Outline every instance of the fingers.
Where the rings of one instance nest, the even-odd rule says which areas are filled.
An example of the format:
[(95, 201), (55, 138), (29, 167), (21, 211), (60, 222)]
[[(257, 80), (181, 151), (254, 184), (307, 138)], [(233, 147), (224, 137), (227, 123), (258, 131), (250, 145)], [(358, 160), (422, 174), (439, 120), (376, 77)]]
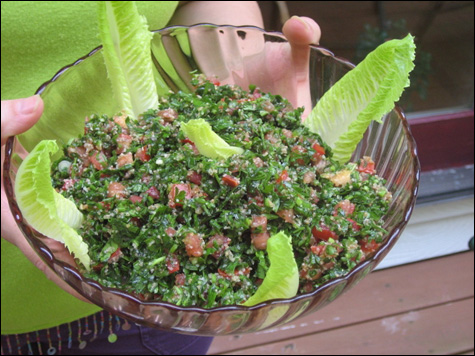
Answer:
[(294, 16), (285, 22), (283, 28), (283, 32), (285, 36), (292, 46), (307, 46), (310, 44), (318, 44), (320, 40), (321, 35), (321, 31), (319, 26), (313, 19), (306, 17), (300, 17)]
[(39, 95), (35, 95), (27, 98), (11, 100), (6, 100), (1, 102), (1, 145), (3, 146), (8, 138), (8, 137), (16, 135), (26, 131), (38, 121), (43, 111), (43, 101)]
[(309, 114), (312, 105), (311, 100), (309, 84), (309, 74), (310, 44), (318, 44), (321, 33), (320, 28), (315, 21), (307, 17), (301, 17), (293, 16), (283, 25), (283, 33), (289, 42), (290, 46), (290, 54), (293, 77), (295, 84), (295, 95), (297, 106), (304, 106), (305, 110), (303, 116), (304, 118)]
[(320, 29), (317, 23), (310, 18), (294, 16), (287, 20), (283, 27), (283, 32), (290, 44), (291, 50), (291, 56), (296, 77), (298, 82), (303, 82), (308, 79), (308, 72), (309, 56), (310, 50), (308, 46), (311, 44), (317, 44), (320, 38)]

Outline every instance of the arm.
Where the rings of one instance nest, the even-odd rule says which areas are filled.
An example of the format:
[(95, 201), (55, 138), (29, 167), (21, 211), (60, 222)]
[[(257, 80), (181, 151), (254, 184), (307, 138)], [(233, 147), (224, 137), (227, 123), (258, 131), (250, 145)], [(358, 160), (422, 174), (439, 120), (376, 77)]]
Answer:
[(257, 2), (253, 1), (188, 1), (180, 3), (174, 15), (168, 25), (190, 25), (200, 23), (224, 24), (235, 25), (253, 25), (263, 28), (264, 26), (261, 12)]

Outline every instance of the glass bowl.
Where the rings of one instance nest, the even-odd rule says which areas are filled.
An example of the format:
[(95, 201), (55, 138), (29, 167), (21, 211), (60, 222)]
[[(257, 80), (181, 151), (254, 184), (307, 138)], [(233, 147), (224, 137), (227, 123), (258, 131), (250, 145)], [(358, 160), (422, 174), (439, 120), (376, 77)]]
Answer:
[[(120, 290), (106, 287), (81, 275), (77, 268), (59, 259), (45, 244), (46, 237), (34, 230), (22, 216), (15, 199), (13, 188), (16, 173), (21, 162), (17, 153), (21, 146), (15, 137), (7, 141), (4, 169), (4, 185), (15, 220), (29, 242), (45, 262), (63, 279), (84, 297), (101, 307), (133, 322), (170, 331), (198, 335), (219, 335), (255, 332), (286, 323), (320, 309), (348, 290), (375, 268), (394, 245), (407, 224), (413, 210), (417, 195), (420, 170), (415, 143), (403, 113), (397, 106), (380, 124), (373, 121), (351, 159), (356, 162), (363, 156), (371, 156), (376, 163), (376, 172), (387, 180), (387, 187), (393, 196), (384, 227), (388, 232), (379, 249), (344, 276), (330, 280), (313, 291), (287, 299), (270, 300), (252, 307), (235, 305), (206, 309), (195, 307), (181, 307), (163, 302), (144, 301)], [(173, 90), (192, 90), (189, 84), (190, 72), (195, 70), (224, 83), (234, 83), (246, 88), (252, 83), (275, 94), (292, 93), (295, 83), (288, 74), (293, 70), (289, 62), (287, 72), (270, 67), (265, 71), (255, 71), (256, 63), (272, 63), (276, 56), (288, 54), (289, 45), (282, 34), (265, 32), (260, 28), (206, 25), (202, 24), (189, 27), (172, 27), (155, 31), (152, 46), (153, 64), (167, 86)], [(61, 144), (83, 132), (84, 117), (93, 113), (115, 114), (119, 109), (114, 103), (100, 48), (98, 48), (61, 70), (38, 90), (44, 101), (44, 115), (37, 126), (19, 139), (28, 152), (35, 146), (38, 132), (45, 138), (56, 139)], [(308, 78), (310, 97), (312, 107), (335, 82), (353, 67), (351, 63), (318, 46), (309, 46)], [(58, 117), (63, 120), (61, 134), (57, 134)], [(295, 103), (301, 99), (300, 95), (288, 98)], [(64, 126), (64, 117), (69, 121)]]

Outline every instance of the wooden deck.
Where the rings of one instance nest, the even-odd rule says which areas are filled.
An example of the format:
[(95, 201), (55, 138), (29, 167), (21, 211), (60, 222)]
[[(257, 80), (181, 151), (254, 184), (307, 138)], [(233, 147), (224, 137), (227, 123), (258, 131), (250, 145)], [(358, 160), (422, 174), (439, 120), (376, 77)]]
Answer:
[(459, 253), (373, 272), (347, 293), (328, 306), (310, 315), (274, 329), (251, 334), (216, 337), (208, 354), (250, 355), (269, 354), (380, 354), (474, 354), (474, 256), (473, 251)]

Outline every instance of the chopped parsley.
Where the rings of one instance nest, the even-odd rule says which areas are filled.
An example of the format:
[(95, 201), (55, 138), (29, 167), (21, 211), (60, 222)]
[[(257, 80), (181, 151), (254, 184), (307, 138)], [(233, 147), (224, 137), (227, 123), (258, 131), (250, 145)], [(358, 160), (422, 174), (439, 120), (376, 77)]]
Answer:
[[(378, 248), (385, 233), (382, 219), (387, 211), (391, 195), (384, 186), (385, 181), (376, 175), (371, 158), (366, 157), (359, 162), (342, 165), (332, 160), (331, 150), (320, 137), (301, 125), (302, 108), (295, 109), (281, 96), (264, 93), (252, 86), (248, 92), (235, 86), (221, 85), (196, 77), (192, 82), (197, 90), (192, 94), (180, 92), (161, 99), (158, 108), (146, 112), (136, 122), (121, 114), (111, 117), (94, 115), (86, 119), (85, 135), (73, 140), (64, 147), (64, 156), (53, 165), (53, 184), (58, 191), (74, 200), (85, 217), (80, 233), (89, 247), (92, 269), (84, 274), (108, 287), (123, 289), (145, 300), (160, 300), (183, 306), (212, 307), (242, 303), (255, 293), (266, 274), (269, 264), (265, 251), (268, 237), (281, 231), (292, 237), (293, 248), (300, 273), (300, 293), (308, 292), (332, 278), (344, 275)], [(194, 144), (180, 129), (180, 124), (191, 119), (205, 119), (219, 136), (230, 145), (243, 148), (244, 153), (225, 159), (212, 159), (200, 154)]]

